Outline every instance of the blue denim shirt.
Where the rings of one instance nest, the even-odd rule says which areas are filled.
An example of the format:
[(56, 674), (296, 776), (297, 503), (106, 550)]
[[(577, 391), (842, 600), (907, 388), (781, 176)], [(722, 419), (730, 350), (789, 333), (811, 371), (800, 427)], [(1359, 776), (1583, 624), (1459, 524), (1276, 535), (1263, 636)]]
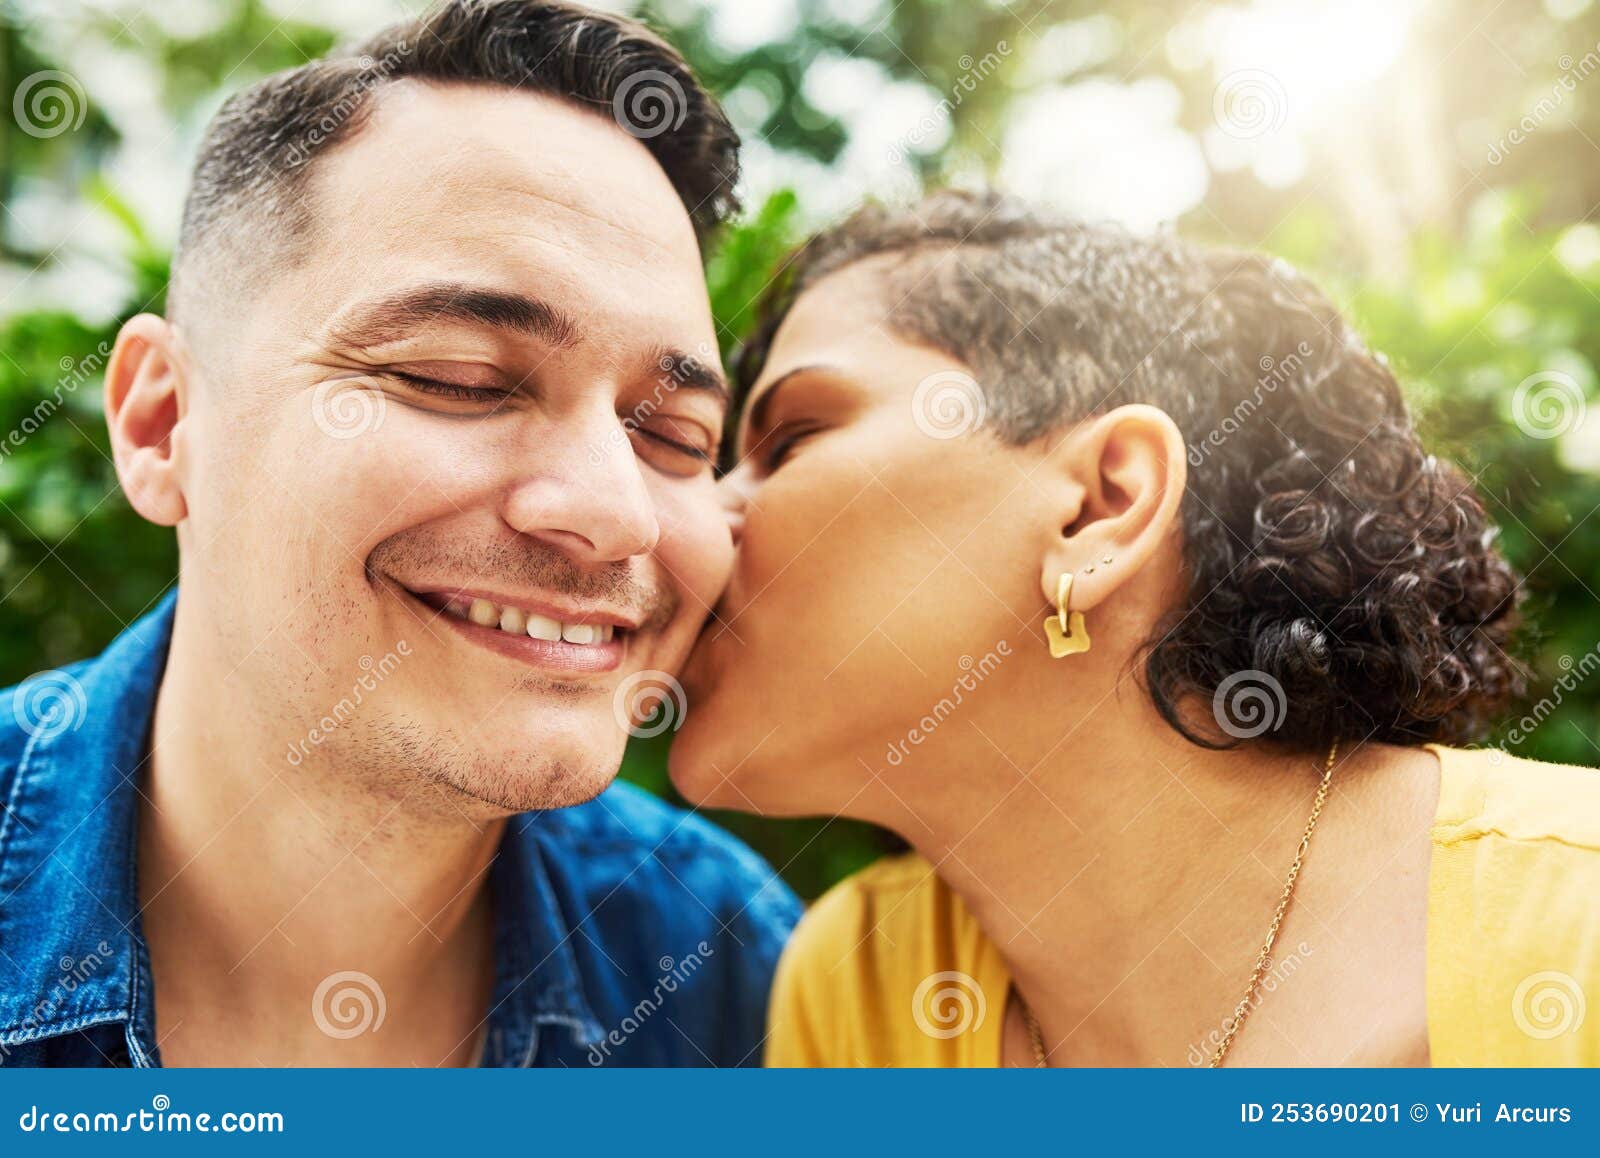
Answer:
[[(482, 1061), (489, 1065), (739, 1066), (759, 1064), (768, 990), (778, 954), (799, 913), (798, 901), (762, 860), (721, 830), (620, 782), (586, 805), (512, 817), (489, 878), (495, 901), (495, 982)], [(158, 1066), (151, 962), (141, 931), (136, 874), (137, 804), (155, 698), (164, 667), (176, 598), (175, 592), (95, 659), (34, 677), (11, 690), (0, 717), (0, 1065)]]

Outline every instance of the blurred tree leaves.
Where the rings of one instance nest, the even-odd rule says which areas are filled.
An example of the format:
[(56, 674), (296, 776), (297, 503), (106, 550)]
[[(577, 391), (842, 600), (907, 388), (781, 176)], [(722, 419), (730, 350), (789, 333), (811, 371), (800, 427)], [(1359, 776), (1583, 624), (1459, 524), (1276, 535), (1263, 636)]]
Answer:
[(747, 334), (755, 321), (755, 312), (765, 291), (781, 273), (785, 256), (802, 237), (798, 223), (798, 199), (792, 191), (786, 190), (774, 194), (739, 226), (729, 230), (707, 260), (707, 282), (724, 358), (730, 357), (740, 338)]

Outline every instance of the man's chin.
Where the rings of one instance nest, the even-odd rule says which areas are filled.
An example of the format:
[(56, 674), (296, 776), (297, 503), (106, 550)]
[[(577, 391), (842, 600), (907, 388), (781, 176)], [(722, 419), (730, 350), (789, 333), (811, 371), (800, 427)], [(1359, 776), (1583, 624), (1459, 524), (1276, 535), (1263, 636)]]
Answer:
[(621, 760), (601, 765), (589, 759), (567, 760), (541, 760), (531, 766), (525, 761), (494, 761), (484, 758), (437, 770), (433, 781), (472, 814), (502, 817), (528, 812), (569, 807), (591, 802), (615, 781)]
[(607, 712), (560, 713), (529, 720), (526, 708), (514, 711), (509, 701), (469, 732), (450, 727), (434, 713), (394, 717), (363, 735), (344, 754), (348, 761), (362, 764), (366, 778), (400, 788), (433, 786), (432, 795), (446, 812), (453, 808), (474, 819), (491, 819), (529, 811), (568, 807), (593, 800), (616, 779), (627, 740)]

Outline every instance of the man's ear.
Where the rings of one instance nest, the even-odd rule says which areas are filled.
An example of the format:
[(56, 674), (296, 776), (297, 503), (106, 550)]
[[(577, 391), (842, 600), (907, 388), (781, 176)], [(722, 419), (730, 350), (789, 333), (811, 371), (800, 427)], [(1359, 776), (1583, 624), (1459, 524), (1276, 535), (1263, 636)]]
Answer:
[(1065, 485), (1060, 492), (1072, 498), (1060, 508), (1054, 534), (1042, 554), (1041, 589), (1048, 604), (1054, 606), (1059, 576), (1065, 571), (1074, 573), (1069, 609), (1082, 611), (1097, 605), (1147, 565), (1176, 527), (1187, 476), (1187, 462), (1182, 434), (1167, 412), (1146, 404), (1124, 405), (1079, 425), (1050, 451), (1051, 469)]
[(177, 332), (167, 320), (152, 314), (140, 314), (127, 321), (120, 329), (105, 375), (104, 406), (115, 466), (126, 498), (140, 515), (158, 525), (175, 526), (187, 516), (187, 510), (175, 454), (174, 433), (189, 407), (187, 362), (182, 355)]

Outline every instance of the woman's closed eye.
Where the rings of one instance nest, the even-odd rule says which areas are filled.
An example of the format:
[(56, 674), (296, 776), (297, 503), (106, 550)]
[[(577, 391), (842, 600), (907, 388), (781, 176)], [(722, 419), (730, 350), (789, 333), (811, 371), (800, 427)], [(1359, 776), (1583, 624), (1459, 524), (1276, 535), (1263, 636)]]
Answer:
[(814, 424), (782, 423), (770, 430), (753, 452), (766, 473), (772, 473), (787, 461), (805, 439), (819, 432), (821, 428)]

